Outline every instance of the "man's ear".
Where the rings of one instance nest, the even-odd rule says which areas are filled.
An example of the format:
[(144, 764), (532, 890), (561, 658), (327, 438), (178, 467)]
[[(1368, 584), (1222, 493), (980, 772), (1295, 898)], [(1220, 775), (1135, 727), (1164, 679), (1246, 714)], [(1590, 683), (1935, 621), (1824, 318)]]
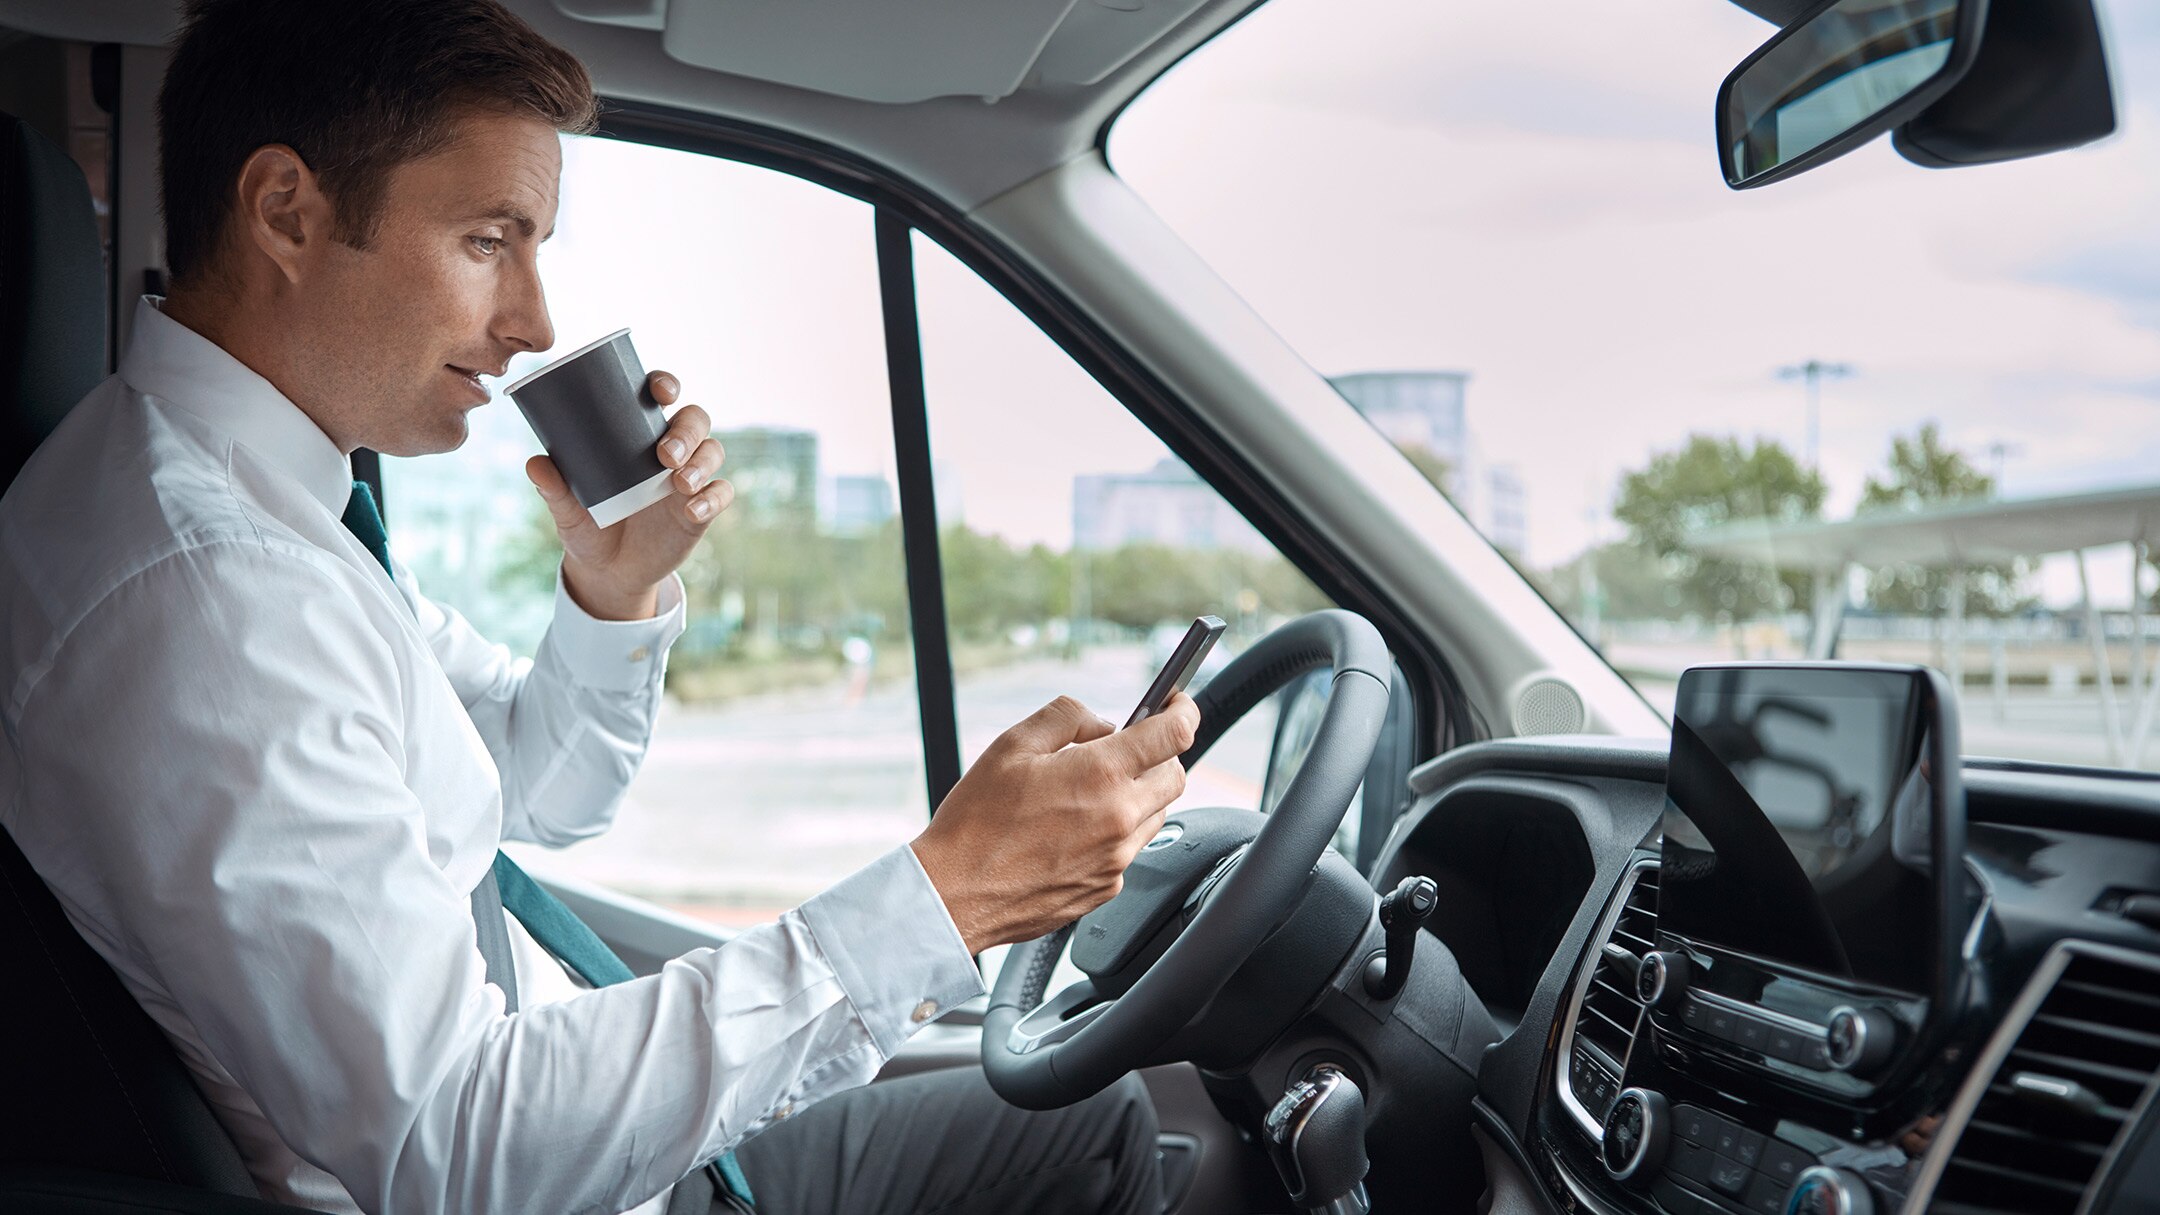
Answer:
[(244, 163), (239, 176), (239, 233), (244, 247), (259, 252), (274, 265), (288, 282), (298, 282), (307, 259), (330, 241), (334, 212), (315, 175), (298, 153), (288, 145), (270, 144), (256, 149)]

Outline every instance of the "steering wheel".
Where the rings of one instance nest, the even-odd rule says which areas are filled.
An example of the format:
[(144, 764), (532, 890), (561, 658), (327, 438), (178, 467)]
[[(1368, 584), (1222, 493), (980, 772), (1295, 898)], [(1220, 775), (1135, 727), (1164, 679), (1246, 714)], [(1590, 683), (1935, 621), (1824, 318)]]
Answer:
[[(1172, 817), (1129, 866), (1121, 894), (1073, 924), (1015, 948), (1000, 971), (983, 1025), (982, 1056), (989, 1083), (1006, 1101), (1023, 1108), (1052, 1109), (1081, 1101), (1145, 1064), (1197, 1015), (1295, 909), (1367, 770), (1387, 712), (1392, 661), (1377, 630), (1359, 614), (1325, 609), (1284, 624), (1233, 660), (1195, 696), (1203, 720), (1194, 744), (1180, 759), (1188, 769), (1243, 715), (1290, 680), (1321, 666), (1332, 667), (1332, 693), (1310, 751), (1274, 811), (1265, 817), (1243, 810), (1198, 810)], [(1074, 961), (1088, 977), (1043, 1001), (1048, 978), (1077, 927)], [(1180, 914), (1192, 915), (1181, 931), (1174, 927)]]

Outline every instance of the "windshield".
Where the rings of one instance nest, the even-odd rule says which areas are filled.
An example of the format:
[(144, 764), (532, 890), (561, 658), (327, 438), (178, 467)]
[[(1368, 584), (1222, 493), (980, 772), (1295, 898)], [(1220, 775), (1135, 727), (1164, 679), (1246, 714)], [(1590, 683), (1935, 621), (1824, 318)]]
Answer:
[(1712, 130), (1719, 81), (1774, 28), (1724, 0), (1554, 0), (1529, 6), (1382, 0), (1272, 0), (1173, 69), (1120, 117), (1107, 146), (1112, 166), (1312, 364), (1414, 461), (1620, 671), (1669, 716), (1678, 672), (1703, 661), (1820, 656), (1932, 664), (1960, 685), (1968, 753), (2132, 768), (2160, 765), (2154, 566), (2144, 529), (2160, 525), (2160, 8), (2100, 0), (2120, 115), (2115, 137), (2068, 153), (1957, 171), (1926, 171), (1899, 158), (1886, 138), (1795, 179), (1741, 194), (1724, 187)]

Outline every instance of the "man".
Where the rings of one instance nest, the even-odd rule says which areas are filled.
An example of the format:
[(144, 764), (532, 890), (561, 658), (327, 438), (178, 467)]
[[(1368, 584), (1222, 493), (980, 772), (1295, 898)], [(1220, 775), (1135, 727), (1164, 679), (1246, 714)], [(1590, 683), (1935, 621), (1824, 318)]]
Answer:
[(545, 456), (527, 466), (564, 545), (553, 623), (535, 660), (514, 660), (418, 591), (384, 544), (373, 502), (350, 477), (356, 447), (404, 456), (453, 450), (511, 356), (553, 345), (534, 255), (555, 221), (561, 132), (592, 129), (593, 97), (582, 67), (490, 0), (195, 0), (159, 100), (171, 298), (144, 301), (119, 371), (76, 407), (0, 501), (0, 619), (7, 620), (0, 821), (178, 1050), (269, 1198), (337, 1212), (609, 1212), (740, 1205), (751, 1188), (763, 1212), (1157, 1208), (1153, 1114), (1134, 1080), (1071, 1110), (1032, 1116), (1000, 1105), (972, 1070), (860, 1089), (919, 1025), (983, 990), (971, 954), (1042, 933), (1107, 900), (1179, 791), (1198, 713), (1189, 699), (1122, 733), (1062, 697), (1003, 735), (950, 794), (921, 836), (777, 921), (623, 983), (496, 848), (505, 837), (562, 845), (606, 829), (650, 737), (668, 645), (684, 626), (679, 566), (732, 496), (703, 410), (682, 406), (658, 448), (675, 493), (611, 529), (597, 529)]

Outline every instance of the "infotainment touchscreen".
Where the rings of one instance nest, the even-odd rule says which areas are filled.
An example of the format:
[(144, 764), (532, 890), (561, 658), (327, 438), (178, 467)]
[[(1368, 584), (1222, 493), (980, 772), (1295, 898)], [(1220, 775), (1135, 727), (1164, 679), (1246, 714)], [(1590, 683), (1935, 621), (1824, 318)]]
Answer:
[(1697, 942), (1922, 996), (1933, 991), (1942, 916), (1932, 865), (1930, 731), (1940, 727), (1924, 669), (1765, 665), (1697, 668), (1683, 674), (1676, 699), (1659, 895), (1659, 927)]

